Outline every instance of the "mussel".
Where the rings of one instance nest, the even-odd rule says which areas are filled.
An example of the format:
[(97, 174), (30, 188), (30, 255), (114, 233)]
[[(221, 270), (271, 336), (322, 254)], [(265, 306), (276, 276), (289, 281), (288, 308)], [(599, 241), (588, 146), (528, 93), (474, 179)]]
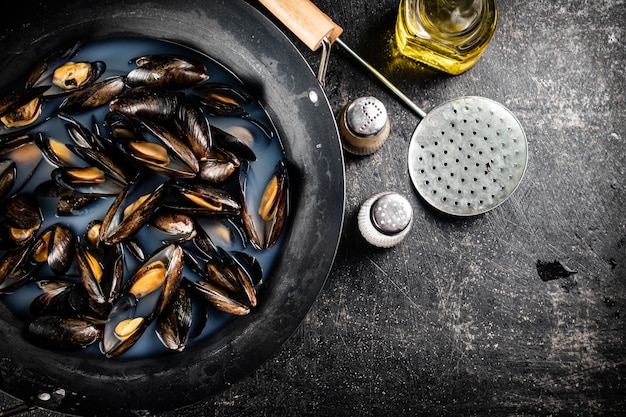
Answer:
[(98, 251), (88, 246), (81, 243), (76, 243), (76, 256), (78, 269), (83, 287), (87, 290), (88, 296), (95, 302), (99, 304), (110, 303), (117, 297), (120, 292), (123, 279), (124, 270), (122, 252), (118, 246), (109, 247), (103, 252)]
[(17, 172), (16, 171), (16, 165), (14, 161), (10, 159), (0, 159), (0, 200), (9, 195), (10, 191), (12, 190)]
[(88, 111), (107, 104), (124, 90), (125, 84), (123, 76), (112, 76), (79, 90), (75, 91), (65, 98), (63, 102), (59, 105), (58, 110), (67, 113), (75, 113)]
[(253, 99), (249, 94), (240, 89), (236, 89), (232, 86), (228, 84), (218, 83), (206, 83), (194, 88), (193, 92), (194, 96), (198, 98), (201, 104), (206, 107), (208, 113), (213, 115), (224, 116), (244, 117), (248, 116), (248, 112), (244, 109), (243, 105), (251, 103)]
[(130, 117), (138, 116), (155, 120), (166, 120), (175, 116), (179, 105), (179, 95), (171, 91), (159, 88), (147, 86), (141, 86), (129, 89), (110, 102), (109, 107), (111, 111), (118, 111)]
[(25, 245), (15, 249), (7, 251), (0, 260), (0, 294), (4, 294), (12, 292), (19, 288), (31, 280), (40, 267), (31, 265), (29, 260), (31, 249), (30, 245)]
[(180, 285), (171, 301), (157, 319), (156, 326), (156, 331), (159, 338), (165, 347), (171, 350), (180, 352), (186, 347), (189, 337), (189, 332), (192, 322), (192, 302), (191, 297), (187, 289)]
[(14, 195), (4, 201), (0, 210), (4, 218), (4, 225), (10, 238), (16, 246), (21, 246), (33, 240), (42, 224), (44, 220), (42, 212), (37, 199), (30, 193), (23, 192)]
[(103, 336), (101, 342), (101, 351), (108, 357), (112, 357), (120, 355), (132, 347), (137, 340), (142, 336), (149, 323), (146, 317), (135, 314), (138, 301), (136, 297), (131, 294), (123, 294), (117, 299), (113, 305), (108, 318), (105, 324)]
[(166, 234), (169, 242), (183, 242), (192, 239), (196, 236), (197, 232), (196, 222), (189, 216), (171, 209), (164, 208), (158, 210), (151, 218), (149, 224)]
[(208, 159), (212, 148), (212, 132), (208, 120), (199, 107), (194, 104), (191, 100), (186, 100), (181, 103), (175, 121), (178, 131), (194, 154), (198, 161), (204, 161)]
[(109, 245), (120, 243), (130, 237), (149, 221), (151, 215), (159, 204), (167, 189), (168, 184), (167, 180), (156, 175), (149, 178), (145, 176), (139, 176), (129, 183), (127, 187), (117, 195), (104, 217), (100, 230), (100, 239), (104, 244)]
[(194, 178), (199, 170), (198, 160), (189, 146), (179, 139), (178, 135), (173, 132), (161, 124), (142, 119), (140, 123), (144, 131), (145, 139), (135, 138), (123, 143), (125, 152), (146, 167), (153, 170), (167, 175), (171, 177), (184, 178)]
[(58, 112), (57, 117), (65, 122), (65, 125), (69, 136), (76, 145), (84, 148), (103, 149), (100, 139), (91, 129), (85, 126), (70, 114), (63, 112)]
[(262, 271), (257, 261), (242, 252), (230, 253), (220, 250), (220, 258), (211, 260), (206, 263), (206, 271), (201, 273), (202, 279), (191, 283), (191, 287), (210, 304), (221, 311), (236, 315), (246, 315), (257, 303), (255, 280), (258, 284), (262, 278)]
[(87, 291), (80, 282), (76, 282), (74, 276), (66, 276), (62, 277), (56, 277), (39, 279), (36, 283), (43, 292), (33, 299), (30, 305), (29, 311), (33, 317), (52, 316), (58, 316), (62, 317), (87, 320), (91, 323), (100, 327), (104, 324), (104, 320), (110, 311), (110, 305), (100, 304), (93, 301), (88, 295)]
[(53, 180), (60, 186), (66, 188), (71, 191), (90, 197), (109, 196), (118, 195), (124, 188), (126, 184), (112, 177), (109, 172), (96, 166), (88, 166), (84, 167), (62, 167), (54, 169), (51, 175)]
[(223, 149), (231, 152), (239, 158), (249, 161), (255, 161), (257, 158), (255, 153), (252, 148), (252, 143), (253, 141), (252, 136), (249, 131), (245, 131), (245, 136), (241, 130), (246, 130), (242, 128), (235, 129), (239, 131), (237, 136), (222, 129), (214, 125), (211, 125), (211, 130), (214, 143), (216, 143)]
[(69, 61), (55, 69), (52, 79), (53, 84), (64, 90), (74, 90), (87, 85), (95, 81), (106, 70), (106, 65), (103, 61), (85, 62), (77, 62)]
[(133, 346), (151, 322), (162, 313), (171, 302), (179, 287), (182, 276), (183, 260), (183, 252), (181, 246), (170, 244), (160, 248), (142, 265), (135, 272), (127, 281), (124, 286), (124, 293), (114, 301), (113, 306), (105, 325), (104, 334), (101, 347), (103, 352), (109, 357), (116, 356), (126, 351)]
[(188, 57), (168, 55), (148, 55), (137, 58), (135, 61), (137, 67), (129, 72), (126, 77), (126, 82), (131, 86), (156, 86), (174, 89), (188, 87), (203, 81), (209, 78), (205, 65), (193, 59)]
[(73, 232), (70, 228), (63, 224), (55, 223), (42, 232), (33, 245), (31, 258), (34, 262), (47, 264), (51, 271), (56, 275), (60, 276), (65, 274), (69, 269), (74, 259), (76, 238)]
[(227, 117), (238, 117), (247, 120), (260, 129), (267, 137), (272, 137), (273, 133), (267, 124), (251, 116), (244, 107), (254, 102), (254, 98), (244, 90), (229, 84), (219, 83), (206, 83), (194, 88), (192, 95), (196, 97), (208, 114)]
[(282, 160), (277, 165), (273, 175), (267, 183), (262, 194), (259, 199), (249, 191), (248, 183), (250, 173), (249, 166), (241, 171), (240, 179), (242, 202), (242, 219), (252, 245), (258, 249), (266, 249), (272, 247), (277, 241), (281, 234), (288, 215), (288, 191), (286, 166)]
[(56, 167), (69, 166), (78, 166), (84, 163), (75, 153), (70, 150), (66, 143), (51, 136), (46, 136), (42, 135), (36, 135), (36, 142), (41, 150), (43, 155), (49, 163)]
[(49, 316), (47, 315), (65, 316), (75, 314), (70, 301), (70, 294), (75, 284), (69, 280), (58, 280), (54, 281), (45, 279), (41, 281), (40, 287), (44, 291), (32, 300), (29, 310), (30, 314), (34, 317)]
[(0, 98), (0, 122), (6, 127), (12, 128), (26, 126), (31, 124), (40, 116), (43, 100), (43, 93), (49, 88), (49, 86), (28, 88)]
[(0, 155), (6, 155), (11, 153), (26, 145), (35, 143), (37, 135), (38, 137), (42, 133), (23, 133), (22, 131), (18, 131), (10, 134), (4, 134), (0, 136)]
[(194, 183), (180, 183), (171, 185), (173, 189), (178, 195), (178, 200), (166, 202), (166, 206), (179, 212), (191, 215), (200, 215), (212, 217), (232, 217), (240, 213), (241, 206), (237, 199), (226, 190), (212, 186), (213, 185), (196, 182)]
[(117, 195), (128, 183), (131, 177), (130, 171), (133, 167), (127, 167), (123, 163), (113, 159), (110, 154), (99, 147), (78, 146), (73, 144), (66, 144), (53, 138), (42, 139), (40, 146), (46, 159), (59, 168), (52, 171), (51, 177), (58, 185), (74, 192), (89, 196), (104, 196)]
[(225, 182), (236, 170), (240, 165), (239, 159), (231, 152), (221, 149), (220, 147), (214, 146), (206, 159), (200, 163), (199, 167), (198, 178), (203, 181), (214, 184), (219, 184)]
[(95, 324), (87, 320), (62, 316), (54, 316), (43, 316), (36, 318), (29, 324), (28, 333), (35, 342), (46, 347), (54, 349), (77, 349), (84, 348), (95, 343), (101, 339), (102, 333), (102, 329)]

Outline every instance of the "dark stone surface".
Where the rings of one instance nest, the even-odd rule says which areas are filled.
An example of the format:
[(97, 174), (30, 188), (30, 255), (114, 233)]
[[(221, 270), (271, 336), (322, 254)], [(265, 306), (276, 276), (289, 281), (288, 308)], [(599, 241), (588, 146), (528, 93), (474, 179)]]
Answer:
[[(623, 1), (499, 1), (499, 21), (496, 34), (482, 59), (468, 72), (455, 77), (440, 75), (396, 55), (392, 38), (398, 1), (315, 0), (316, 4), (345, 29), (341, 39), (376, 67), (425, 110), (462, 95), (480, 95), (502, 103), (518, 117), (527, 134), (530, 156), (525, 178), (510, 199), (489, 213), (461, 220), (439, 216), (421, 202), (409, 179), (406, 157), (411, 135), (419, 120), (337, 47), (333, 51), (327, 77), (327, 96), (336, 115), (351, 99), (372, 94), (386, 103), (393, 127), (388, 141), (377, 153), (366, 157), (346, 156), (347, 215), (338, 254), (325, 288), (295, 334), (276, 355), (248, 377), (207, 401), (162, 415), (166, 417), (199, 416), (264, 416), (501, 415), (555, 415), (618, 416), (626, 410), (626, 158), (626, 46), (626, 8)], [(414, 230), (397, 248), (380, 250), (367, 245), (356, 228), (358, 206), (372, 194), (385, 190), (398, 191), (412, 202), (415, 218)], [(557, 263), (569, 273), (544, 281), (537, 266)], [(292, 38), (315, 70), (320, 57)], [(58, 416), (51, 412), (38, 410), (22, 414), (26, 416)], [(2, 395), (3, 409), (20, 402)]]

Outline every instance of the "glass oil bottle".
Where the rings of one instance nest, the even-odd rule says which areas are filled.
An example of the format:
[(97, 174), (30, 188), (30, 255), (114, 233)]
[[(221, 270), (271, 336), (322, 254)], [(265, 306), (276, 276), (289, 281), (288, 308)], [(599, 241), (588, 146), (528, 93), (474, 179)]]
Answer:
[(438, 70), (454, 75), (460, 74), (473, 66), (480, 58), (494, 35), (498, 14), (495, 0), (401, 0), (395, 34), (398, 50), (404, 55)]

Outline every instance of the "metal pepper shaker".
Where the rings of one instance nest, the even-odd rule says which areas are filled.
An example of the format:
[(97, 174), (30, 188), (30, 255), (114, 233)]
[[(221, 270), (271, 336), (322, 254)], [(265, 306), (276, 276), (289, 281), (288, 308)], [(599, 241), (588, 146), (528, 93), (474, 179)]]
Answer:
[(390, 123), (387, 111), (383, 103), (375, 97), (368, 96), (358, 98), (344, 107), (339, 117), (339, 126), (342, 139), (343, 148), (350, 153), (357, 155), (366, 155), (371, 154), (380, 149), (387, 139), (390, 131)]

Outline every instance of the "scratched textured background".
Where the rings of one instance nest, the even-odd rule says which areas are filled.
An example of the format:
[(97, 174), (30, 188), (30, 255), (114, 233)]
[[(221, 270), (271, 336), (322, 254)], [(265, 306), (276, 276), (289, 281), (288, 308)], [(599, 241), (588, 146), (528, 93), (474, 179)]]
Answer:
[[(500, 17), (496, 35), (482, 59), (469, 72), (455, 77), (442, 76), (397, 56), (392, 39), (398, 0), (313, 0), (325, 12), (345, 29), (342, 40), (383, 72), (425, 110), (461, 95), (481, 95), (502, 103), (516, 115), (527, 133), (530, 157), (527, 172), (518, 190), (506, 203), (485, 215), (463, 220), (445, 219), (425, 207), (414, 190), (408, 175), (406, 158), (410, 137), (419, 120), (336, 47), (331, 58), (326, 90), (336, 114), (349, 101), (365, 94), (381, 98), (391, 115), (392, 131), (389, 141), (374, 156), (346, 158), (346, 221), (335, 265), (320, 297), (296, 333), (273, 358), (247, 378), (207, 401), (161, 417), (205, 416), (346, 416), (417, 415), (460, 416), (493, 414), (523, 416), (546, 415), (618, 416), (626, 412), (626, 112), (626, 3), (622, 0), (558, 0), (498, 1)], [(356, 211), (366, 198), (385, 189), (400, 192), (412, 202), (415, 218), (414, 230), (402, 244), (390, 250), (375, 250), (361, 239), (356, 227)], [(316, 70), (319, 57), (291, 38)], [(554, 262), (572, 273), (560, 275), (548, 266)], [(59, 416), (52, 412), (35, 410), (24, 416)], [(20, 403), (2, 394), (3, 408)]]

